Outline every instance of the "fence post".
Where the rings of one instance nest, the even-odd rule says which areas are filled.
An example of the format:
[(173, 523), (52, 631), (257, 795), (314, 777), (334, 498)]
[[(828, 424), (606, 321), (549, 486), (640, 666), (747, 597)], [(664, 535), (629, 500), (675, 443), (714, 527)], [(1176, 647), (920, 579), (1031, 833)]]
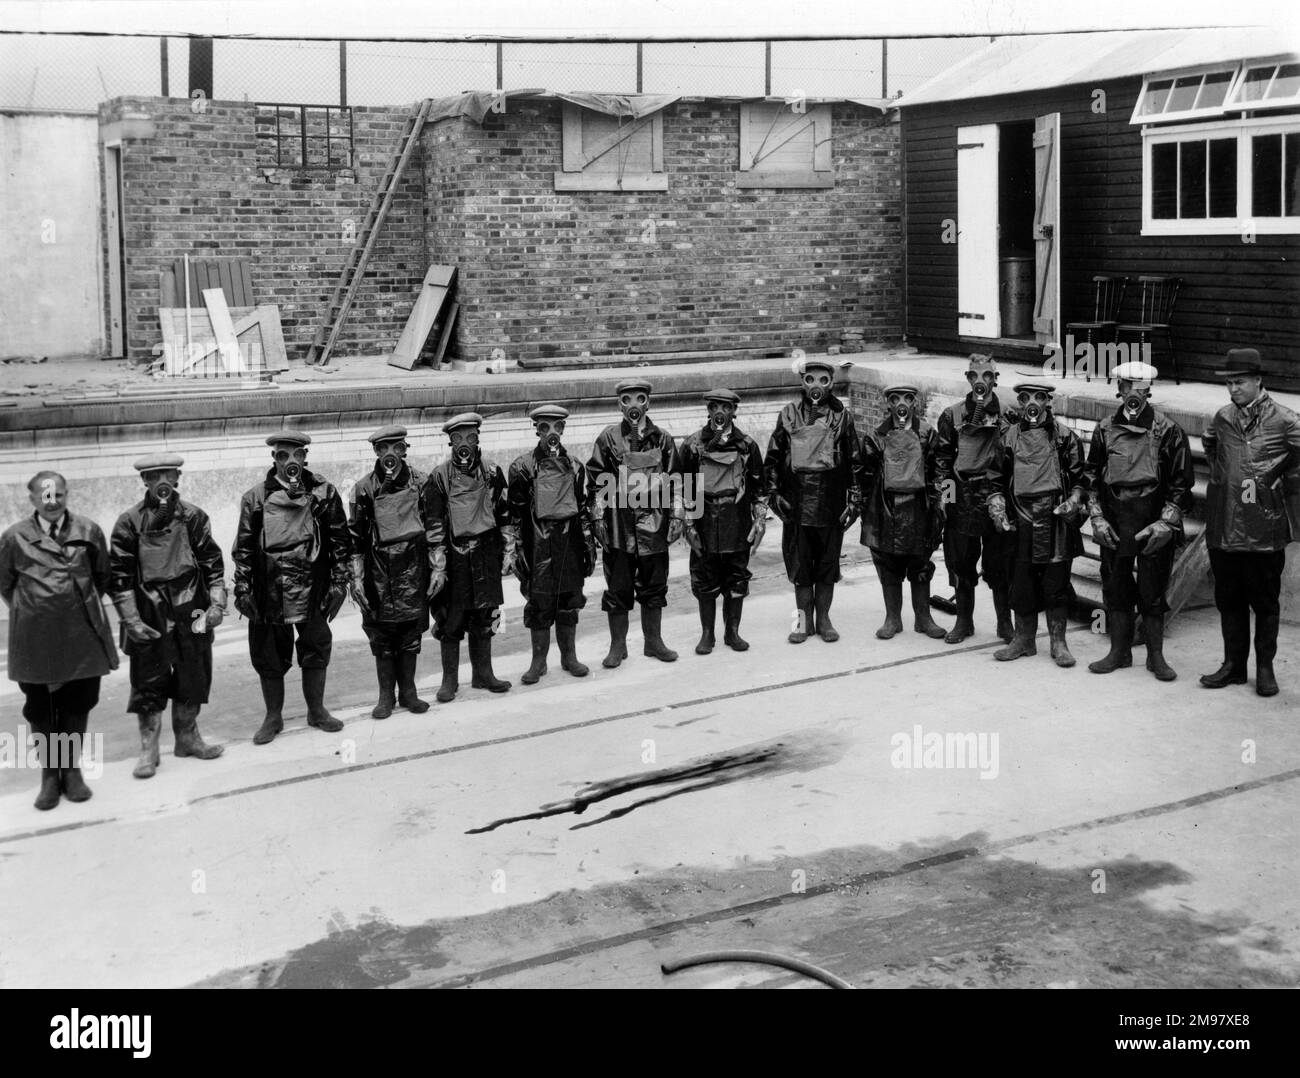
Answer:
[(881, 60), (882, 64), (881, 79), (881, 95), (882, 99), (888, 99), (889, 95), (888, 90), (888, 39), (881, 38)]
[(169, 71), (168, 38), (164, 36), (159, 38), (160, 48), (161, 86), (161, 96), (165, 98), (170, 96), (169, 89)]
[(771, 73), (772, 51), (772, 43), (770, 40), (765, 42), (765, 87), (764, 96), (771, 97)]
[(189, 63), (187, 96), (192, 96), (195, 90), (201, 90), (204, 97), (210, 100), (213, 98), (214, 82), (213, 37), (190, 37), (189, 42)]
[(347, 40), (339, 40), (339, 103), (341, 107), (346, 107), (348, 103), (347, 92)]
[(496, 44), (496, 88), (499, 92), (504, 89), (503, 80), (503, 43), (499, 41)]
[(641, 42), (636, 42), (636, 92), (639, 94), (643, 92), (643, 46)]

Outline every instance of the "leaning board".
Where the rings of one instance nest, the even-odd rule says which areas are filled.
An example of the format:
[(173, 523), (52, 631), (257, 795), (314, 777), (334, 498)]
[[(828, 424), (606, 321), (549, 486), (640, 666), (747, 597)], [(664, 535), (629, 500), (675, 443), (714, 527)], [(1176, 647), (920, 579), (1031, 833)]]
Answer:
[(389, 364), (408, 370), (412, 369), (419, 360), (421, 352), (454, 284), (456, 268), (452, 266), (436, 265), (430, 267), (406, 325), (393, 352), (388, 359)]
[[(168, 376), (219, 377), (224, 373), (217, 352), (218, 343), (206, 310), (190, 308), (191, 342), (190, 356), (186, 357), (186, 310), (181, 308), (160, 308), (159, 315), (163, 341), (160, 348)], [(288, 365), (278, 308), (273, 305), (229, 308), (235, 335), (240, 344), (246, 373), (287, 370)]]

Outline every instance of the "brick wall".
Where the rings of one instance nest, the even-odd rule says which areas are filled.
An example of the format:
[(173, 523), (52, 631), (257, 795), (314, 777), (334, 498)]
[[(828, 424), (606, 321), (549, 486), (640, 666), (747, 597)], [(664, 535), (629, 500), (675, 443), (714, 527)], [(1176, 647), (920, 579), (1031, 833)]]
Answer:
[[(101, 124), (119, 120), (125, 112), (147, 115), (155, 123), (154, 137), (122, 144), (128, 343), (131, 359), (149, 358), (161, 337), (158, 321), (159, 272), (187, 252), (193, 257), (245, 257), (250, 259), (257, 301), (278, 304), (289, 357), (301, 356), (309, 343), (350, 245), (347, 221), (358, 235), (409, 111), (407, 106), (354, 109), (354, 168), (325, 171), (277, 168), (264, 121), (260, 140), (255, 104), (213, 101), (202, 114), (193, 112), (187, 99), (117, 98), (100, 107)], [(339, 346), (344, 353), (369, 354), (390, 350), (402, 330), (425, 272), (423, 182), (418, 149), (402, 181)]]
[(897, 338), (901, 331), (901, 191), (897, 126), (856, 105), (833, 106), (835, 187), (827, 190), (737, 190), (739, 106), (733, 102), (679, 102), (664, 111), (664, 154), (669, 191), (556, 193), (552, 174), (561, 168), (561, 105), (556, 101), (514, 99), (504, 115), (488, 113), (481, 125), (462, 117), (427, 126), (423, 137), (428, 259), (458, 265), (461, 309), (456, 337), (461, 357), (485, 360), (498, 347), (511, 359), (569, 354), (737, 348), (825, 348), (846, 328), (862, 329), (867, 340)]

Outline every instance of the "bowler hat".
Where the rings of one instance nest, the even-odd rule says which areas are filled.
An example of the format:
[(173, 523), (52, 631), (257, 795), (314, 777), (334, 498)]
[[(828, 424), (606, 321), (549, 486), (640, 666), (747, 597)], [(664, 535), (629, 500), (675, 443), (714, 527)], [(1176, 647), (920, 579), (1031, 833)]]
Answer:
[(1251, 374), (1258, 375), (1262, 373), (1261, 359), (1258, 350), (1253, 348), (1237, 348), (1228, 350), (1224, 367), (1213, 372), (1218, 376), (1233, 376), (1245, 374)]

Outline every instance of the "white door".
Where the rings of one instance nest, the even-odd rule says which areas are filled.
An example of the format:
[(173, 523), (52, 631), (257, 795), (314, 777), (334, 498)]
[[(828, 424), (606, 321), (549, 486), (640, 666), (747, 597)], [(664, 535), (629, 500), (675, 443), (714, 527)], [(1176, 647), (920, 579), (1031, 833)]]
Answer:
[(998, 221), (999, 191), (998, 176), (999, 132), (996, 124), (957, 128), (958, 219), (957, 224), (958, 270), (958, 336), (996, 338), (1001, 335), (999, 300), (999, 230)]
[(1035, 253), (1035, 297), (1032, 325), (1036, 340), (1040, 345), (1060, 344), (1060, 256), (1059, 233), (1060, 147), (1060, 113), (1036, 117), (1033, 143), (1035, 164), (1035, 210), (1033, 230)]

